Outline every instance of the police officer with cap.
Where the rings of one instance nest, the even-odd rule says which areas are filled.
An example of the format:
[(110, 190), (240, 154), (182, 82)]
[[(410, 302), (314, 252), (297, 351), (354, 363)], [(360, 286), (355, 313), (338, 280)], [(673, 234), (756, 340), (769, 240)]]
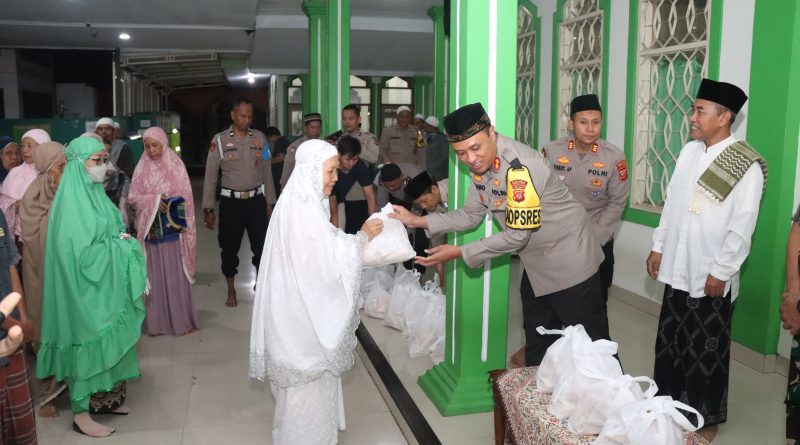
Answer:
[(252, 265), (259, 267), (269, 216), (276, 201), (276, 197), (269, 159), (262, 159), (268, 141), (263, 133), (250, 127), (253, 115), (253, 104), (249, 100), (240, 99), (232, 103), (231, 115), (232, 125), (226, 130), (215, 135), (210, 144), (203, 189), (203, 207), (206, 227), (213, 230), (216, 220), (214, 208), (217, 184), (220, 170), (221, 178), (218, 243), (221, 249), (222, 271), (227, 283), (227, 294), (226, 307), (236, 307), (237, 303), (234, 281), (239, 263), (238, 254), (243, 234), (247, 231), (253, 256)]
[(303, 118), (304, 131), (303, 136), (293, 142), (287, 149), (286, 155), (284, 159), (282, 174), (280, 180), (281, 188), (284, 188), (294, 168), (296, 152), (300, 145), (307, 140), (316, 139), (320, 138), (322, 126), (322, 119), (320, 113), (308, 113)]
[(446, 116), (444, 122), (446, 134), (459, 160), (470, 169), (472, 183), (464, 207), (443, 214), (415, 215), (398, 206), (394, 216), (408, 226), (426, 228), (432, 235), (469, 229), (479, 226), (488, 212), (503, 227), (502, 231), (489, 237), (461, 246), (445, 244), (429, 249), (429, 256), (416, 258), (417, 263), (432, 265), (460, 258), (470, 267), (474, 268), (495, 257), (508, 253), (518, 253), (524, 268), (521, 291), (526, 339), (525, 363), (529, 366), (538, 365), (555, 338), (538, 334), (535, 330), (538, 325), (557, 330), (569, 325), (582, 324), (592, 339), (609, 339), (608, 321), (598, 271), (603, 255), (586, 212), (552, 171), (538, 152), (523, 144), (497, 133), (481, 104), (475, 103), (463, 107)]
[(619, 227), (629, 192), (627, 160), (622, 150), (599, 137), (602, 127), (602, 111), (597, 95), (589, 94), (576, 97), (571, 101), (569, 127), (573, 134), (550, 142), (542, 148), (541, 154), (549, 160), (552, 173), (567, 186), (573, 196), (588, 212), (596, 238), (601, 244), (605, 258), (600, 268), (604, 302), (608, 297), (608, 289), (612, 283), (614, 265), (613, 238), (615, 230)]

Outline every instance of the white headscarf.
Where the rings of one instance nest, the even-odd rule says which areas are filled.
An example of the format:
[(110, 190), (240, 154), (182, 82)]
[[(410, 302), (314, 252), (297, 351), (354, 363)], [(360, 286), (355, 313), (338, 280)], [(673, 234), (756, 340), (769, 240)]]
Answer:
[(361, 255), (368, 238), (363, 233), (348, 235), (331, 224), (328, 198), (323, 192), (323, 163), (338, 154), (333, 146), (322, 140), (310, 140), (300, 145), (296, 153), (296, 166), (276, 206), (269, 224), (258, 274), (251, 333), (250, 354), (250, 376), (262, 380), (267, 376), (271, 383), (281, 388), (302, 385), (319, 378), (326, 372), (336, 375), (352, 367), (356, 340), (354, 332), (357, 326), (361, 277)]

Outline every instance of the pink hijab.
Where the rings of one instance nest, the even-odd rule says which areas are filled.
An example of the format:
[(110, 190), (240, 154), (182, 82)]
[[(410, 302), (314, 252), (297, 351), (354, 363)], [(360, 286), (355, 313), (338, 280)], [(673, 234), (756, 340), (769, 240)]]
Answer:
[[(23, 162), (22, 164), (14, 168), (9, 172), (0, 189), (0, 208), (6, 218), (8, 226), (10, 232), (18, 237), (21, 237), (20, 221), (14, 204), (21, 199), (31, 183), (35, 180), (39, 173), (36, 169), (34, 162), (29, 163)], [(25, 133), (22, 138), (30, 138), (34, 140), (39, 144), (52, 141), (47, 132), (40, 129), (32, 129)]]
[(143, 133), (143, 140), (149, 138), (158, 140), (163, 146), (162, 156), (157, 160), (152, 160), (147, 153), (143, 154), (135, 169), (132, 179), (128, 199), (131, 204), (137, 210), (135, 224), (138, 239), (145, 249), (145, 238), (156, 216), (161, 199), (174, 196), (182, 196), (185, 200), (187, 230), (180, 236), (181, 252), (184, 273), (189, 281), (193, 284), (196, 267), (196, 230), (193, 197), (188, 174), (182, 160), (170, 149), (166, 134), (160, 127), (150, 127)]

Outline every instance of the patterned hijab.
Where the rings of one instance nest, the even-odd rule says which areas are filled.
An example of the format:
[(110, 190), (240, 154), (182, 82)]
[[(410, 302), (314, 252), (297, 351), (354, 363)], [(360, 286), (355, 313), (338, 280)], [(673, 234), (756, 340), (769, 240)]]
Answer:
[(196, 268), (196, 227), (194, 213), (194, 205), (192, 191), (187, 171), (181, 159), (170, 149), (166, 133), (160, 127), (151, 127), (144, 132), (143, 139), (154, 139), (160, 142), (163, 148), (161, 157), (157, 160), (152, 160), (147, 153), (143, 154), (133, 174), (128, 200), (136, 209), (136, 223), (137, 237), (144, 249), (145, 245), (144, 239), (157, 215), (160, 199), (176, 196), (184, 197), (185, 203), (187, 230), (180, 235), (181, 251), (181, 256), (184, 272), (188, 280), (193, 284)]

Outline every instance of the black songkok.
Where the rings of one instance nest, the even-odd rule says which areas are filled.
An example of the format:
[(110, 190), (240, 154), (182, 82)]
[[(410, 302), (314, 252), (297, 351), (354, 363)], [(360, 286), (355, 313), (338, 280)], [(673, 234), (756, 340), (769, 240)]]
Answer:
[(459, 142), (467, 139), (473, 136), (487, 127), (491, 126), (491, 121), (481, 103), (476, 103), (464, 106), (452, 112), (444, 117), (444, 126), (449, 142)]
[(720, 82), (708, 79), (702, 79), (696, 98), (710, 101), (724, 106), (731, 110), (734, 114), (738, 113), (748, 98), (746, 94), (738, 87), (732, 84), (724, 82)]
[(428, 191), (436, 183), (432, 177), (426, 172), (422, 172), (409, 181), (405, 188), (405, 194), (410, 198), (415, 200)]
[(592, 111), (594, 110), (602, 112), (602, 109), (597, 95), (593, 94), (588, 94), (575, 97), (571, 102), (570, 107), (570, 117), (572, 117), (577, 113), (583, 111)]

